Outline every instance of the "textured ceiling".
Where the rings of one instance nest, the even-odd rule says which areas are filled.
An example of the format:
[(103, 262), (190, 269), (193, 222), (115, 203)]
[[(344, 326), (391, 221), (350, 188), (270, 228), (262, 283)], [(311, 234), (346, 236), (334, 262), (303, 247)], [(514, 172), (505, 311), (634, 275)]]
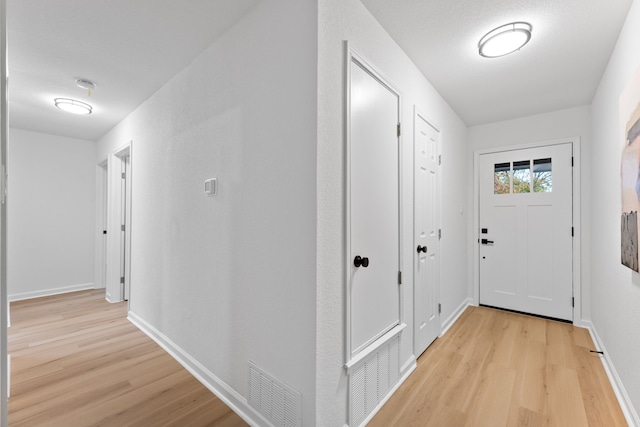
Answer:
[[(10, 126), (19, 128), (91, 140), (97, 140), (175, 75), (260, 0), (99, 0), (8, 0), (10, 99)], [(491, 122), (590, 103), (632, 0), (401, 0), (361, 0), (468, 125)], [(533, 26), (533, 40), (519, 52), (502, 58), (488, 59), (477, 55), (477, 42), (484, 33), (500, 25), (515, 20), (529, 21)], [(94, 105), (94, 115), (77, 116), (59, 111), (53, 105), (53, 97), (71, 97)], [(98, 86), (90, 95), (75, 86), (74, 78), (92, 79)]]
[[(215, 1), (211, 0), (102, 0), (98, 1), (76, 0), (7, 0), (7, 15), (9, 39), (9, 78), (10, 126), (30, 130), (96, 141), (192, 61), (218, 37), (260, 0)], [(80, 116), (64, 113), (53, 106), (54, 97), (67, 97), (90, 103), (94, 108), (94, 113), (88, 116)], [(98, 85), (89, 98), (88, 92), (75, 86), (77, 77), (93, 80)]]
[[(632, 0), (405, 0), (399, 1), (377, 0), (361, 0), (364, 4), (465, 122), (471, 126), (582, 105), (590, 104), (619, 34)], [(487, 32), (503, 24), (514, 21), (526, 21), (533, 25), (532, 39), (525, 47), (511, 55), (498, 58), (483, 58), (477, 54), (477, 42)]]

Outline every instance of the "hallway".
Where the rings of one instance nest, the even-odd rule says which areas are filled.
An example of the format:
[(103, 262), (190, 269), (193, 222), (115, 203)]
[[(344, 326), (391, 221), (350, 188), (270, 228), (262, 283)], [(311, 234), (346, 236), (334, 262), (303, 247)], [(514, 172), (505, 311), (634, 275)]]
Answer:
[(623, 426), (627, 425), (598, 355), (589, 352), (594, 347), (588, 331), (569, 324), (482, 307), (469, 307), (447, 333), (436, 341), (418, 360), (418, 367), (368, 425), (372, 427), (401, 426), (539, 426), (578, 427)]
[(199, 382), (166, 352), (126, 319), (127, 302), (110, 304), (104, 300), (104, 288), (16, 302), (11, 304), (12, 325), (9, 329), (9, 353), (11, 357), (11, 396), (9, 400), (9, 423), (10, 427), (29, 426), (83, 427), (90, 426), (217, 426), (232, 427), (247, 426), (245, 422)]

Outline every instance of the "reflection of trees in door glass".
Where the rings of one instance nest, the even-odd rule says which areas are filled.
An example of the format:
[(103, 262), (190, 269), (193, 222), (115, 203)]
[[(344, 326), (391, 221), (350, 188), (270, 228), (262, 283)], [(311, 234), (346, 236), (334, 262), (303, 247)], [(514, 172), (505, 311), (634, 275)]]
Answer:
[(535, 159), (533, 162), (533, 184), (534, 192), (552, 192), (552, 158), (546, 158), (544, 159)]
[(511, 167), (510, 163), (500, 163), (494, 165), (494, 194), (510, 194), (510, 171)]
[(518, 161), (513, 163), (513, 193), (527, 193), (531, 192), (531, 176), (530, 161), (529, 160), (525, 161)]

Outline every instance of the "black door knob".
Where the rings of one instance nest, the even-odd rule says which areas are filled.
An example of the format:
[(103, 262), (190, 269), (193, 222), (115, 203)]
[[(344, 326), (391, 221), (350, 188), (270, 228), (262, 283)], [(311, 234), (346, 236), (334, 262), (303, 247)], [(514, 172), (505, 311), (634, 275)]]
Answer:
[(361, 266), (365, 268), (369, 266), (369, 259), (366, 257), (362, 257), (358, 255), (354, 259), (354, 263), (355, 267), (361, 267)]
[(427, 253), (427, 246), (422, 246), (418, 245), (417, 249), (417, 253), (423, 252), (421, 253)]

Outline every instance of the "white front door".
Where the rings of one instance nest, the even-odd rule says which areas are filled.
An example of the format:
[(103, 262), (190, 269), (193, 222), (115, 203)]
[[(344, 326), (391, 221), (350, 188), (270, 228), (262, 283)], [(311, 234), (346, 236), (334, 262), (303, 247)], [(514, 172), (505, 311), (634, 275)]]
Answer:
[(400, 323), (399, 259), (399, 141), (398, 130), (400, 101), (398, 93), (354, 57), (350, 65), (350, 111), (349, 119), (350, 139), (348, 156), (349, 166), (349, 258), (350, 278), (349, 282), (350, 344), (350, 358)]
[(480, 304), (567, 320), (573, 320), (572, 247), (572, 143), (553, 145), (479, 155), (480, 196), (480, 252)]
[(417, 112), (414, 116), (414, 175), (414, 281), (414, 351), (417, 357), (437, 338), (440, 332), (439, 295), (439, 266), (440, 262), (439, 239), (440, 208), (439, 203), (439, 131)]

